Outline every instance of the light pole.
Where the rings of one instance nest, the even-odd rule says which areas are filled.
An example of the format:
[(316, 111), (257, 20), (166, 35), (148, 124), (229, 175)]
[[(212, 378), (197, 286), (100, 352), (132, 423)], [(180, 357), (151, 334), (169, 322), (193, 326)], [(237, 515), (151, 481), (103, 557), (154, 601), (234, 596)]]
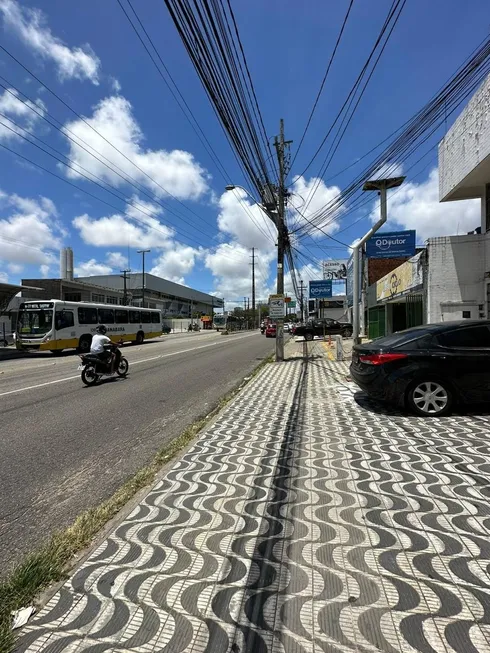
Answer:
[(378, 191), (380, 196), (380, 219), (373, 226), (360, 240), (353, 248), (353, 336), (354, 344), (360, 343), (360, 304), (359, 300), (360, 288), (360, 268), (359, 253), (364, 245), (371, 236), (378, 231), (383, 224), (387, 221), (387, 190), (401, 185), (405, 178), (405, 176), (390, 178), (365, 181), (363, 188), (364, 191)]
[(139, 250), (136, 252), (142, 254), (142, 308), (144, 308), (145, 286), (145, 254), (151, 252), (150, 248), (145, 250)]

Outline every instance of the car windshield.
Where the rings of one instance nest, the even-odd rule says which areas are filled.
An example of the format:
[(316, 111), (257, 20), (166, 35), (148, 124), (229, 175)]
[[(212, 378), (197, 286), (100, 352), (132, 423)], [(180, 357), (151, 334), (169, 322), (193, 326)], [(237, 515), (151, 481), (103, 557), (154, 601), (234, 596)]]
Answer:
[(53, 310), (39, 309), (41, 310), (24, 310), (19, 313), (18, 324), (18, 331), (20, 335), (43, 335), (47, 333), (52, 329), (53, 317)]

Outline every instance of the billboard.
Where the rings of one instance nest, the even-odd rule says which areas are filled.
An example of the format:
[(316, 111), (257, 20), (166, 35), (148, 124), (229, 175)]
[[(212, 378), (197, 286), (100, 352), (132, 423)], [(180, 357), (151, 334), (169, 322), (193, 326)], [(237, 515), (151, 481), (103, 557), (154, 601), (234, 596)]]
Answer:
[(317, 280), (313, 281), (309, 281), (309, 299), (316, 299), (327, 298), (332, 297), (332, 280)]
[(347, 260), (326, 260), (322, 262), (323, 272), (323, 279), (345, 279), (347, 275)]
[(415, 230), (406, 230), (408, 231), (378, 233), (371, 237), (366, 244), (366, 254), (368, 258), (387, 258), (410, 257), (414, 256), (416, 247), (416, 234)]
[(376, 285), (376, 295), (377, 301), (392, 299), (398, 296), (405, 294), (411, 290), (418, 288), (423, 285), (423, 272), (421, 252), (401, 265), (378, 281)]

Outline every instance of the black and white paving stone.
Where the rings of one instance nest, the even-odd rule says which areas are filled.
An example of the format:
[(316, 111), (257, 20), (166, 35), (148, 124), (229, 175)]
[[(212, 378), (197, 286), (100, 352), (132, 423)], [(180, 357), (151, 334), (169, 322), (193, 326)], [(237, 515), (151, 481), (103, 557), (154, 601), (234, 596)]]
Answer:
[(23, 631), (17, 651), (56, 653), (131, 651), (167, 653), (481, 653), (490, 652), (490, 418), (482, 414), (427, 420), (388, 411), (364, 397), (346, 380), (347, 366), (317, 357), (305, 362), (296, 360), (264, 368), (122, 524), (113, 532)]

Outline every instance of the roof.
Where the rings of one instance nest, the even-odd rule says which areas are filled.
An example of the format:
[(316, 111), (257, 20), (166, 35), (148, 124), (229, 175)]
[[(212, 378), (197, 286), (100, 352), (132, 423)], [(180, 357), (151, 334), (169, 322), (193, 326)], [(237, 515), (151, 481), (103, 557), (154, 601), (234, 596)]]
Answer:
[(8, 306), (11, 301), (17, 294), (23, 290), (39, 290), (41, 289), (29, 286), (3, 283), (0, 283), (0, 314), (7, 309)]

